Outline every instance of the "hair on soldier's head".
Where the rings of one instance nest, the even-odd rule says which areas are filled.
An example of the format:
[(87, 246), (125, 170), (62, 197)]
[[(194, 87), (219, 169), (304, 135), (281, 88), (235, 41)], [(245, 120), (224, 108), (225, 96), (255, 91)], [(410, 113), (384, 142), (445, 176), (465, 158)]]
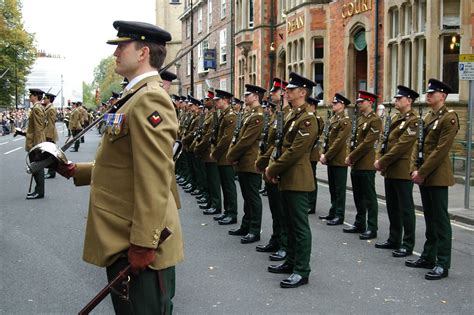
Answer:
[(150, 55), (149, 62), (152, 67), (156, 69), (160, 69), (161, 68), (163, 64), (167, 54), (167, 50), (165, 46), (161, 44), (149, 42), (139, 41), (135, 41), (135, 47), (136, 49), (140, 49), (144, 47), (148, 47), (150, 52), (149, 55)]

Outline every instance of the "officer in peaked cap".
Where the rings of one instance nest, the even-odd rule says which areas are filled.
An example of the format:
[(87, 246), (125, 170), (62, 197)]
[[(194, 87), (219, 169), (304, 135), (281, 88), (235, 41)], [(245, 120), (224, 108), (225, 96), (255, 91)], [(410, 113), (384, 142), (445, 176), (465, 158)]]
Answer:
[(272, 87), (270, 90), (270, 92), (276, 92), (280, 90), (280, 89), (285, 90), (287, 85), (288, 85), (288, 82), (285, 81), (278, 78), (274, 78), (273, 81)]
[(357, 213), (354, 225), (348, 228), (342, 229), (346, 233), (360, 233), (359, 238), (363, 240), (373, 239), (377, 237), (378, 222), (378, 206), (375, 188), (375, 147), (379, 137), (382, 127), (382, 121), (375, 113), (373, 109), (377, 96), (372, 93), (365, 91), (359, 91), (358, 97), (356, 101), (359, 112), (355, 137), (355, 144), (351, 146), (351, 152), (345, 161), (348, 166), (351, 166), (351, 177), (354, 201), (356, 206)]
[(414, 182), (419, 185), (426, 224), (426, 240), (420, 258), (416, 260), (409, 260), (404, 263), (409, 267), (431, 269), (424, 277), (428, 280), (437, 280), (447, 277), (451, 264), (452, 233), (448, 211), (448, 187), (455, 184), (449, 157), (449, 153), (459, 128), (459, 120), (456, 112), (447, 108), (445, 104), (448, 94), (454, 92), (450, 86), (436, 79), (430, 79), (428, 83), (426, 102), (431, 109), (424, 118), (424, 130), (422, 150), (418, 150), (418, 157), (415, 161), (414, 170), (411, 175)]
[[(46, 116), (45, 135), (46, 141), (54, 143), (58, 140), (58, 135), (57, 130), (55, 125), (57, 117), (57, 111), (53, 103), (55, 99), (56, 95), (49, 93), (45, 93), (43, 100), (45, 115)], [(45, 178), (54, 178), (56, 174), (54, 168), (49, 168)]]
[(344, 163), (347, 156), (347, 143), (350, 136), (351, 126), (351, 121), (345, 112), (345, 107), (352, 102), (337, 92), (332, 101), (332, 109), (333, 113), (332, 117), (328, 118), (327, 125), (327, 133), (324, 142), (324, 153), (320, 158), (321, 163), (327, 166), (328, 179), (331, 198), (331, 206), (328, 215), (319, 216), (319, 219), (326, 220), (326, 224), (332, 226), (344, 224), (346, 197), (347, 172), (348, 166)]
[(172, 300), (175, 290), (175, 273), (174, 266), (183, 260), (183, 248), (181, 228), (172, 186), (174, 174), (173, 145), (177, 136), (178, 126), (175, 111), (169, 95), (162, 87), (162, 80), (158, 72), (166, 57), (166, 42), (171, 41), (171, 35), (162, 28), (148, 23), (129, 21), (115, 21), (113, 25), (117, 31), (117, 37), (107, 42), (117, 45), (114, 55), (117, 59), (115, 72), (130, 79), (122, 98), (124, 105), (111, 114), (113, 119), (97, 152), (95, 163), (79, 163), (61, 167), (58, 172), (67, 177), (74, 177), (75, 185), (91, 185), (91, 199), (87, 223), (83, 257), (86, 262), (106, 267), (109, 281), (130, 264), (133, 273), (130, 277), (129, 292), (125, 300), (120, 294), (112, 293), (112, 300), (117, 314), (172, 314)]
[(284, 264), (268, 266), (268, 271), (274, 273), (291, 274), (288, 278), (281, 281), (280, 286), (284, 288), (292, 288), (307, 284), (310, 271), (311, 242), (312, 238), (308, 218), (309, 205), (307, 193), (315, 190), (314, 181), (310, 159), (310, 152), (319, 134), (318, 120), (308, 105), (307, 100), (316, 84), (312, 81), (295, 73), (290, 73), (290, 81), (286, 88), (288, 100), (292, 105), (292, 110), (284, 123), (281, 156), (276, 147), (273, 157), (265, 171), (266, 177), (274, 183), (278, 182), (281, 193), (284, 221), (287, 225), (288, 239), (287, 256)]
[[(28, 123), (26, 131), (26, 135), (25, 148), (28, 153), (31, 148), (40, 143), (45, 141), (45, 112), (43, 106), (40, 104), (45, 92), (40, 89), (34, 88), (29, 90), (30, 94), (30, 103), (32, 104), (32, 108), (28, 118)], [(36, 184), (33, 192), (27, 194), (26, 199), (37, 199), (44, 198), (44, 173), (43, 169), (39, 169), (36, 173), (32, 174)]]
[(390, 223), (388, 240), (375, 244), (375, 248), (394, 249), (392, 255), (395, 257), (405, 257), (411, 255), (414, 247), (415, 239), (415, 218), (414, 205), (412, 193), (413, 189), (413, 184), (410, 174), (410, 161), (413, 148), (417, 139), (418, 123), (418, 118), (413, 108), (414, 101), (419, 97), (418, 93), (405, 86), (399, 85), (397, 93), (394, 97), (395, 99), (395, 107), (399, 113), (391, 117), (391, 122), (389, 126), (386, 126), (380, 151), (380, 158), (376, 160), (374, 166), (385, 177), (384, 181), (387, 211)]

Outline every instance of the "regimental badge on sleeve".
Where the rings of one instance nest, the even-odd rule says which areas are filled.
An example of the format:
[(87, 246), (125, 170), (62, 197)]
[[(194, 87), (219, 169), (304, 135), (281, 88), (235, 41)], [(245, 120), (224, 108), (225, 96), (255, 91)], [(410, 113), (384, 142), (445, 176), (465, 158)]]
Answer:
[(151, 124), (153, 128), (157, 127), (162, 121), (162, 119), (160, 115), (157, 111), (155, 111), (150, 115), (149, 115), (147, 119), (150, 124)]

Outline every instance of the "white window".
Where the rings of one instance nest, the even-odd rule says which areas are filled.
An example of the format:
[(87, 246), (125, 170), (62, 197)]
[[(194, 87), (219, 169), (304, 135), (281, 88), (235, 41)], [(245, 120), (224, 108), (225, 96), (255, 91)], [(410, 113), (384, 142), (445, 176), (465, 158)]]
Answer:
[(227, 91), (227, 78), (222, 78), (221, 80), (220, 78), (219, 84), (219, 88), (222, 90)]
[(391, 26), (391, 34), (390, 38), (396, 38), (399, 34), (399, 10), (396, 8), (394, 8), (390, 10)]
[(186, 38), (190, 38), (191, 29), (190, 26), (190, 20), (188, 19), (187, 18), (185, 22), (186, 34)]
[(442, 22), (441, 29), (460, 29), (460, 0), (442, 0), (442, 9), (441, 24)]
[(390, 54), (391, 60), (391, 67), (390, 71), (391, 75), (391, 94), (392, 96), (396, 94), (398, 82), (398, 45), (394, 44), (391, 47), (390, 51), (391, 55)]
[(208, 19), (207, 23), (208, 33), (210, 29), (212, 24), (212, 9), (213, 11), (212, 5), (212, 1), (214, 0), (208, 0)]
[(287, 65), (288, 73), (295, 72), (301, 75), (305, 75), (304, 70), (304, 59), (305, 43), (303, 38), (299, 40), (295, 40), (292, 42), (288, 43), (288, 49), (289, 54), (287, 56), (288, 60), (287, 61)]
[(249, 28), (253, 28), (254, 26), (254, 0), (249, 0), (248, 5), (248, 26)]
[(197, 83), (196, 86), (196, 98), (199, 100), (203, 99), (203, 88), (202, 83)]
[(173, 4), (179, 4), (180, 2), (180, 0), (170, 0), (170, 2), (168, 3)]
[(205, 69), (204, 66), (204, 50), (208, 49), (208, 42), (209, 41), (205, 40), (199, 44), (198, 49), (198, 73), (203, 73), (208, 71), (208, 69)]
[(203, 6), (199, 7), (198, 12), (198, 23), (197, 27), (198, 33), (201, 33), (202, 32), (203, 12), (202, 7)]
[(418, 32), (424, 32), (426, 27), (426, 17), (427, 19), (426, 12), (426, 0), (419, 0), (418, 4), (417, 5), (417, 13), (418, 29), (417, 27)]
[(221, 19), (224, 19), (226, 16), (226, 1), (228, 0), (221, 0)]
[(187, 60), (186, 75), (189, 76), (191, 75), (191, 55), (188, 53), (186, 57)]
[(403, 54), (403, 85), (408, 86), (412, 86), (411, 83), (411, 79), (412, 59), (412, 52), (411, 41), (407, 40), (402, 42)]
[(220, 55), (220, 64), (225, 64), (227, 61), (227, 29), (225, 28), (220, 31), (219, 51)]
[(460, 43), (460, 35), (456, 34), (451, 35), (446, 35), (442, 37), (441, 43), (440, 41), (441, 49), (442, 81), (450, 85), (453, 90), (453, 94), (459, 94), (459, 70), (458, 72), (459, 65)]
[(425, 38), (419, 38), (416, 40), (418, 57), (417, 60), (418, 61), (417, 68), (417, 90), (420, 94), (420, 95), (424, 93), (426, 90), (426, 42)]

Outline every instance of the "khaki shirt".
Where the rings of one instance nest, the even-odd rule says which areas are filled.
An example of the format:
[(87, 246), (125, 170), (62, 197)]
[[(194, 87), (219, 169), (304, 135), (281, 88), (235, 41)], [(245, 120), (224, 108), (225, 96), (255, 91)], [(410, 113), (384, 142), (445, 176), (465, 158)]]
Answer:
[(350, 135), (351, 135), (351, 128), (352, 124), (350, 118), (343, 112), (333, 115), (329, 122), (329, 134), (328, 139), (327, 152), (325, 152), (325, 157), (327, 160), (327, 165), (334, 166), (348, 166), (344, 163), (347, 156), (348, 147), (347, 147)]
[[(83, 256), (84, 261), (100, 266), (109, 266), (127, 251), (131, 244), (156, 250), (155, 260), (148, 267), (158, 270), (174, 266), (183, 260), (183, 245), (181, 227), (175, 199), (172, 192), (174, 183), (174, 166), (172, 149), (177, 135), (177, 120), (170, 97), (162, 87), (161, 78), (157, 75), (144, 78), (123, 95), (136, 93), (116, 112), (125, 116), (117, 133), (109, 131), (104, 134), (94, 163), (78, 163), (74, 178), (75, 185), (90, 185), (91, 189)], [(159, 244), (160, 235), (166, 228), (172, 233), (163, 243)]]
[(25, 150), (28, 152), (33, 147), (38, 144), (46, 141), (44, 130), (45, 128), (45, 115), (44, 108), (39, 101), (34, 105), (29, 115), (27, 128), (26, 133)]
[(413, 109), (403, 115), (399, 114), (394, 115), (389, 131), (389, 135), (386, 149), (386, 153), (379, 159), (380, 168), (384, 169), (381, 174), (386, 178), (411, 180), (410, 172), (411, 156), (417, 139), (418, 131), (418, 118)]
[(283, 143), (282, 148), (282, 155), (276, 160), (272, 158), (268, 167), (268, 172), (271, 177), (280, 177), (279, 186), (279, 190), (298, 191), (304, 191), (309, 192), (315, 189), (313, 173), (309, 157), (313, 146), (319, 131), (318, 122), (314, 113), (310, 111), (310, 106), (306, 103), (297, 108), (293, 108), (285, 122)]
[(374, 164), (375, 160), (375, 149), (382, 127), (382, 121), (373, 111), (366, 115), (360, 114), (357, 121), (356, 146), (354, 150), (349, 155), (349, 157), (353, 163), (352, 170), (375, 170)]
[(236, 124), (236, 115), (233, 111), (230, 106), (222, 112), (219, 118), (219, 127), (218, 132), (217, 141), (216, 145), (212, 145), (211, 152), (211, 157), (217, 161), (218, 165), (232, 165), (227, 159), (227, 153), (232, 140), (233, 134)]
[(255, 168), (255, 161), (257, 158), (259, 147), (258, 149), (259, 142), (263, 128), (263, 108), (259, 105), (251, 110), (251, 111), (244, 119), (242, 123), (242, 128), (240, 129), (238, 141), (234, 144), (231, 145), (227, 154), (227, 160), (231, 162), (239, 162), (235, 165), (236, 171), (241, 172), (258, 173)]

